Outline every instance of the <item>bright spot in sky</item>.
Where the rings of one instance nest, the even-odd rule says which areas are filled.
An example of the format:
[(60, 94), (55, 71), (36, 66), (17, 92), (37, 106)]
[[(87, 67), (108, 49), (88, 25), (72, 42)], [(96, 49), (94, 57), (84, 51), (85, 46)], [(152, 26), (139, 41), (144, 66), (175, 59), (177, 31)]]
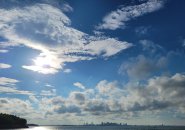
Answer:
[(51, 59), (52, 58), (46, 57), (37, 57), (37, 58), (33, 60), (36, 66), (41, 67), (50, 66), (52, 62)]

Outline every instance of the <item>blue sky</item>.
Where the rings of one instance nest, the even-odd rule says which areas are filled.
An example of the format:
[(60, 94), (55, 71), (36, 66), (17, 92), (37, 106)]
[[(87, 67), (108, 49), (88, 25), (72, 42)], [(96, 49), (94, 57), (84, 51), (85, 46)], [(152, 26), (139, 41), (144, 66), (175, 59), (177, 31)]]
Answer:
[(91, 122), (98, 123), (104, 121), (133, 124), (160, 124), (181, 125), (185, 124), (185, 68), (185, 30), (184, 7), (185, 1), (181, 0), (177, 1), (169, 0), (119, 0), (115, 1), (109, 0), (68, 0), (64, 1), (56, 0), (26, 0), (22, 1), (16, 0), (1, 0), (0, 3), (0, 106), (0, 112), (18, 115), (27, 119), (29, 123), (48, 124), (82, 124), (85, 122)]

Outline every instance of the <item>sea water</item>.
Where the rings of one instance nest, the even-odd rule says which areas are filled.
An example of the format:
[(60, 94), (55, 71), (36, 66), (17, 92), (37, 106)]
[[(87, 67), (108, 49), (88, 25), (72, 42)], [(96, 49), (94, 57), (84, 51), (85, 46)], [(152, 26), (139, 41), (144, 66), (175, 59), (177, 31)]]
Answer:
[(20, 130), (185, 130), (185, 126), (35, 126), (37, 127), (32, 127), (25, 129), (17, 129)]

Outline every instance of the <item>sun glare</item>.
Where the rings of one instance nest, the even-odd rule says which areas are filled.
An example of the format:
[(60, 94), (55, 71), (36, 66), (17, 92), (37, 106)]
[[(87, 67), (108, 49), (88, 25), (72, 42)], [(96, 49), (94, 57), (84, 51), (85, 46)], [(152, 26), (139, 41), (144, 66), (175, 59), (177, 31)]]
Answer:
[(37, 57), (37, 58), (33, 60), (36, 66), (40, 67), (49, 66), (51, 63), (51, 59), (47, 57)]

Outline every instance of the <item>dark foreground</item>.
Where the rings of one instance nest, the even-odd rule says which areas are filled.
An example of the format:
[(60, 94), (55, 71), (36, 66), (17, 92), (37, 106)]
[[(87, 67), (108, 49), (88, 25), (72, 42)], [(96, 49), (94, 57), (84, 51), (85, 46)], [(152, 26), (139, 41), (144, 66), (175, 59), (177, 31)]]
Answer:
[(0, 113), (0, 129), (8, 129), (12, 128), (10, 129), (19, 128), (28, 128), (26, 119), (25, 119), (12, 115)]
[(129, 126), (43, 126), (31, 127), (27, 129), (18, 129), (21, 130), (185, 130), (185, 126), (133, 126), (127, 125)]

